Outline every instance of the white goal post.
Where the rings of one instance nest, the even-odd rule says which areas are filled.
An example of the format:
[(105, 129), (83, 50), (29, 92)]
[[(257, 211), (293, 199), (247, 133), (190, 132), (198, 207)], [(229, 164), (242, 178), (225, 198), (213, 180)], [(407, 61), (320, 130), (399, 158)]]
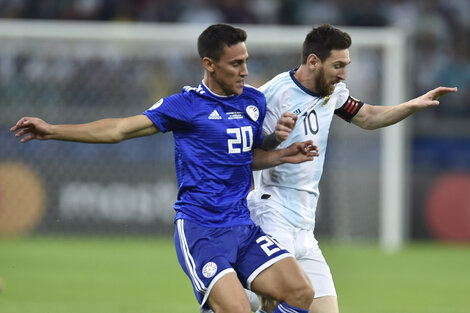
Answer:
[[(131, 23), (73, 22), (36, 21), (0, 20), (0, 40), (7, 38), (34, 39), (56, 39), (68, 41), (78, 41), (82, 40), (101, 41), (152, 42), (163, 48), (170, 43), (191, 53), (195, 53), (196, 38), (207, 25), (199, 24), (169, 24)], [(407, 162), (408, 140), (406, 132), (406, 123), (403, 121), (393, 126), (381, 129), (381, 146), (380, 199), (379, 236), (382, 247), (389, 251), (397, 250), (402, 246), (407, 236), (408, 221), (407, 214), (408, 207), (407, 186)], [(406, 75), (405, 71), (406, 51), (406, 33), (402, 30), (394, 28), (362, 28), (340, 27), (352, 36), (353, 46), (369, 47), (381, 49), (384, 57), (381, 84), (381, 105), (393, 105), (402, 102), (406, 97)], [(248, 34), (247, 46), (250, 52), (262, 49), (272, 49), (278, 51), (300, 51), (301, 45), (307, 32), (311, 30), (311, 26), (240, 25)]]

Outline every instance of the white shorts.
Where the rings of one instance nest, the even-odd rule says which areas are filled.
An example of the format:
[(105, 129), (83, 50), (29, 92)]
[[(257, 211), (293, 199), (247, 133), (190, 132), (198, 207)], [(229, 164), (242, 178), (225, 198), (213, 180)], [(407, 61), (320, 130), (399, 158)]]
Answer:
[(283, 247), (292, 253), (311, 281), (314, 288), (316, 298), (327, 296), (337, 296), (333, 280), (330, 269), (319, 247), (318, 242), (315, 238), (312, 230), (299, 229), (293, 226), (288, 222), (274, 210), (266, 211), (258, 214), (251, 207), (251, 217), (256, 224), (261, 226), (264, 231), (275, 238)]

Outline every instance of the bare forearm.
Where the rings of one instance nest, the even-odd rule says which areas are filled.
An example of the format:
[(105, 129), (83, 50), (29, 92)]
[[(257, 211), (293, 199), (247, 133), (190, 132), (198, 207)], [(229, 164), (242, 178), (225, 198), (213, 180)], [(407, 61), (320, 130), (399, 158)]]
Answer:
[(143, 114), (124, 118), (113, 118), (98, 120), (90, 123), (71, 125), (53, 125), (48, 123), (37, 117), (22, 117), (9, 131), (16, 132), (15, 137), (21, 138), (20, 142), (27, 142), (31, 140), (47, 140), (51, 139), (55, 140), (72, 141), (90, 143), (115, 143), (127, 139), (155, 134), (160, 131), (158, 129), (148, 117)]
[(117, 131), (120, 119), (103, 119), (85, 124), (67, 125), (51, 125), (50, 130), (51, 134), (47, 136), (47, 139), (93, 143), (114, 143), (122, 141), (125, 137)]
[(456, 87), (451, 88), (447, 87), (438, 87), (418, 97), (395, 106), (376, 106), (365, 104), (363, 106), (351, 121), (355, 124), (365, 129), (374, 129), (391, 125), (396, 123), (404, 119), (417, 111), (431, 107), (438, 106), (440, 103), (438, 99), (445, 94), (458, 91)]
[(69, 125), (57, 125), (51, 126), (51, 130), (50, 139), (82, 142), (91, 143), (116, 143), (127, 139), (155, 134), (159, 131), (152, 122), (144, 115), (135, 116), (124, 118), (111, 118), (99, 120), (85, 124)]
[(288, 163), (295, 164), (313, 160), (313, 158), (319, 155), (318, 151), (318, 147), (310, 140), (302, 142), (296, 142), (292, 144), (288, 147), (283, 149), (273, 150), (267, 151), (260, 148), (254, 150), (253, 155), (252, 170), (261, 170), (267, 168), (273, 167), (284, 163)]
[(282, 164), (281, 158), (282, 152), (282, 150), (275, 150), (267, 151), (261, 148), (260, 148), (253, 150), (253, 157), (252, 170), (257, 171), (255, 170), (260, 170), (276, 166), (280, 164)]
[(357, 115), (353, 118), (352, 122), (362, 128), (371, 130), (392, 125), (401, 121), (414, 113), (419, 110), (417, 107), (412, 106), (409, 102), (405, 102), (395, 106), (382, 106), (364, 105), (367, 107), (363, 107), (364, 111)]

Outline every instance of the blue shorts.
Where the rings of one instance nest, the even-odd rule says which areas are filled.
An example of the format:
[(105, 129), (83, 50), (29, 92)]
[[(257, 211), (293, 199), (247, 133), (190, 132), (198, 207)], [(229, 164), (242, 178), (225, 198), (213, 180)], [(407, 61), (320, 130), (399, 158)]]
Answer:
[(212, 288), (219, 279), (228, 273), (235, 272), (244, 288), (250, 289), (253, 281), (259, 273), (281, 259), (292, 256), (288, 251), (284, 249), (270, 236), (263, 232), (259, 226), (254, 225), (246, 225), (229, 227), (213, 228), (205, 227), (187, 220), (180, 219), (176, 220), (175, 239), (175, 245), (179, 263), (192, 282), (195, 294), (202, 307), (206, 302)]

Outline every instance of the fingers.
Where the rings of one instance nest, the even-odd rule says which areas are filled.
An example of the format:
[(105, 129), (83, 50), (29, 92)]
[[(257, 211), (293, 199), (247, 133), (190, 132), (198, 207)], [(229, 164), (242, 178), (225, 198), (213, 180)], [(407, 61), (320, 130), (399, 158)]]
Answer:
[(42, 121), (37, 118), (26, 117), (22, 117), (14, 126), (10, 128), (10, 131), (13, 132), (17, 131), (14, 136), (18, 138), (23, 137), (19, 142), (25, 142), (30, 141), (34, 139), (43, 140), (41, 132), (37, 130), (37, 125)]
[(297, 149), (304, 154), (308, 156), (313, 156), (311, 157), (319, 156), (319, 151), (318, 146), (316, 146), (312, 140), (308, 140), (308, 141), (294, 143), (297, 144)]
[(308, 145), (305, 149), (306, 152), (309, 153), (313, 154), (315, 156), (319, 156), (319, 150), (317, 146)]
[(277, 141), (280, 142), (286, 140), (293, 129), (295, 127), (298, 116), (294, 114), (289, 112), (285, 112), (278, 121), (276, 125), (275, 133)]
[(293, 129), (295, 125), (298, 118), (298, 116), (294, 114), (289, 112), (285, 112), (281, 117), (279, 121), (279, 124), (283, 125), (291, 129)]
[(438, 100), (439, 98), (439, 97), (451, 92), (456, 92), (458, 91), (457, 87), (441, 87), (443, 86), (436, 88), (435, 89), (431, 91), (432, 96), (432, 100)]
[(312, 140), (301, 142), (296, 142), (292, 144), (287, 148), (285, 150), (285, 154), (283, 158), (283, 163), (289, 163), (296, 164), (308, 161), (314, 160), (314, 158), (319, 156), (318, 147), (314, 144)]
[(24, 117), (19, 120), (18, 121), (14, 126), (10, 128), (10, 131), (13, 132), (19, 129), (28, 127), (28, 126), (32, 124), (33, 120), (33, 118), (28, 117)]
[(21, 128), (24, 123), (26, 119), (24, 116), (23, 118), (22, 118), (12, 127), (10, 129), (11, 132), (15, 131)]
[(319, 156), (319, 151), (318, 146), (314, 145), (313, 142), (307, 142), (305, 143), (305, 147), (304, 149), (305, 153), (309, 156), (315, 157)]
[(285, 112), (281, 118), (283, 117), (293, 120), (295, 122), (297, 121), (298, 117), (297, 115), (290, 112)]
[(21, 143), (27, 142), (35, 138), (31, 133), (30, 135), (29, 135), (25, 137), (20, 140)]
[(24, 135), (29, 132), (28, 129), (22, 128), (24, 129), (22, 129), (14, 135), (16, 136), (14, 137), (20, 137)]

